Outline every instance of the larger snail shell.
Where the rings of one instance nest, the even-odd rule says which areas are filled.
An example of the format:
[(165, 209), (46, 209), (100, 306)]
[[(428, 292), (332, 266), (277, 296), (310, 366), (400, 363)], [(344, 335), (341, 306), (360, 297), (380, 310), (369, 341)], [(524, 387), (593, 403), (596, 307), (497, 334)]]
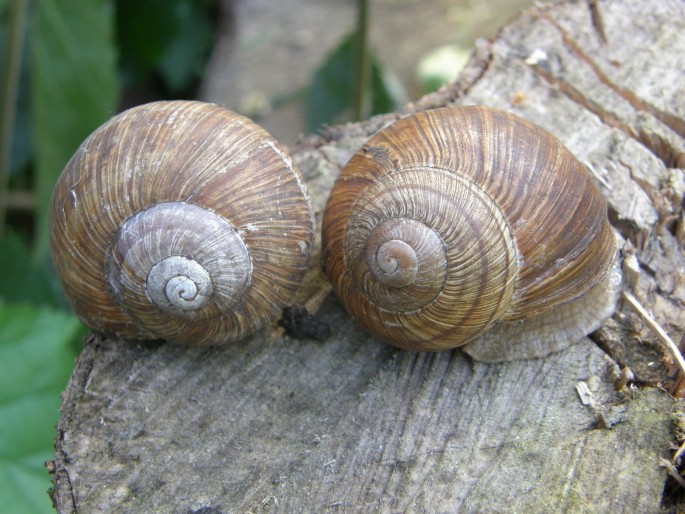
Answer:
[(241, 339), (276, 317), (293, 294), (308, 266), (314, 233), (313, 214), (303, 180), (283, 148), (265, 131), (242, 116), (218, 106), (197, 101), (156, 102), (130, 109), (108, 121), (87, 138), (65, 168), (55, 188), (51, 212), (51, 247), (56, 269), (70, 303), (81, 320), (96, 331), (136, 339), (165, 339), (199, 346)]
[[(615, 238), (607, 219), (607, 204), (584, 168), (560, 142), (537, 126), (505, 112), (479, 107), (458, 107), (426, 111), (401, 119), (372, 137), (347, 164), (336, 181), (324, 215), (322, 248), (325, 270), (348, 311), (373, 335), (396, 346), (416, 350), (438, 350), (468, 344), (492, 327), (536, 319), (581, 297), (603, 281), (616, 285), (615, 275), (608, 273), (616, 253)], [(606, 307), (582, 322), (584, 329), (607, 317)], [(602, 293), (598, 302), (612, 303), (614, 292), (605, 299)], [(575, 307), (561, 316), (573, 316)]]

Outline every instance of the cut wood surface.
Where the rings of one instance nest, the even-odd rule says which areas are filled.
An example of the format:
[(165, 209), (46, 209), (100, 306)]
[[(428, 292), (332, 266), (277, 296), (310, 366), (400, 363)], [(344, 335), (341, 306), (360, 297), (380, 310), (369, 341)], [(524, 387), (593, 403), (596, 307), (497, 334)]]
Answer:
[[(326, 342), (293, 339), (274, 326), (239, 344), (208, 348), (190, 348), (158, 343), (134, 343), (93, 336), (86, 343), (66, 392), (57, 433), (53, 498), (59, 512), (418, 512), (659, 512), (667, 476), (660, 459), (670, 459), (679, 429), (675, 421), (683, 406), (661, 387), (671, 384), (670, 361), (651, 332), (627, 305), (620, 304), (616, 314), (593, 337), (546, 358), (492, 365), (475, 362), (458, 350), (431, 354), (406, 352), (384, 345), (363, 332), (331, 293), (315, 261), (296, 302), (318, 310), (317, 317), (331, 325), (333, 335)], [(502, 29), (493, 41), (480, 43), (468, 67), (454, 84), (398, 112), (355, 124), (333, 127), (303, 140), (292, 154), (308, 182), (319, 221), (329, 190), (340, 168), (370, 135), (407, 112), (450, 104), (482, 104), (509, 110), (542, 126), (557, 136), (593, 171), (609, 204), (610, 219), (625, 240), (622, 252), (625, 290), (630, 290), (676, 340), (685, 329), (685, 234), (682, 209), (685, 190), (685, 5), (679, 0), (613, 0), (543, 4), (526, 12)], [(621, 368), (628, 366), (636, 374), (635, 384), (615, 390)]]

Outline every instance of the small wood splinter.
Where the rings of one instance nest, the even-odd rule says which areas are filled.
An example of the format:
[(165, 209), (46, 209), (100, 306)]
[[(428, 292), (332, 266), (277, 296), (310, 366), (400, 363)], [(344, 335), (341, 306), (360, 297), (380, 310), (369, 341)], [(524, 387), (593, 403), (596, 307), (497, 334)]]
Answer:
[(680, 369), (681, 373), (685, 374), (685, 360), (677, 346), (664, 330), (651, 316), (631, 293), (624, 291), (623, 296), (634, 309), (638, 312), (645, 322), (655, 334), (667, 347), (675, 359)]

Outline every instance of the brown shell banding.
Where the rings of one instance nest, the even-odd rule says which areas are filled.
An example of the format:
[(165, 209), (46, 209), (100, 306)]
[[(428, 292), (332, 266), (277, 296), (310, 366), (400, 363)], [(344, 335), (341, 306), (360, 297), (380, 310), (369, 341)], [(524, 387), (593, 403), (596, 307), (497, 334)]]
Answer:
[(526, 358), (543, 357), (554, 351), (562, 350), (600, 327), (605, 320), (613, 314), (621, 289), (621, 262), (617, 252), (614, 262), (601, 281), (584, 294), (553, 309), (519, 322), (500, 322), (462, 348), (473, 358), (482, 362), (500, 362)]
[[(421, 350), (456, 346), (469, 341), (498, 318), (511, 321), (529, 318), (578, 297), (601, 280), (613, 259), (615, 243), (607, 218), (605, 201), (584, 168), (560, 142), (539, 127), (505, 112), (478, 107), (439, 109), (415, 114), (397, 122), (376, 135), (351, 159), (336, 182), (324, 217), (323, 248), (325, 266), (333, 284), (348, 309), (376, 336), (399, 346)], [(351, 237), (347, 232), (377, 222), (366, 219), (365, 210), (359, 207), (363, 196), (377, 196), (382, 199), (375, 212), (391, 212), (380, 191), (391, 190), (396, 186), (375, 184), (404, 176), (406, 170), (416, 170), (418, 190), (401, 198), (400, 204), (411, 205), (426, 202), (436, 220), (444, 216), (448, 227), (459, 218), (452, 209), (461, 201), (442, 186), (426, 188), (426, 178), (441, 171), (470, 186), (495, 206), (484, 210), (501, 213), (503, 222), (494, 233), (513, 234), (507, 250), (493, 261), (502, 260), (519, 265), (517, 272), (506, 266), (507, 284), (516, 281), (510, 300), (492, 317), (491, 310), (480, 320), (458, 315), (455, 319), (453, 309), (442, 309), (443, 319), (427, 318), (423, 310), (414, 315), (416, 323), (406, 324), (406, 316), (390, 319), (383, 308), (379, 309), (366, 300), (364, 291), (373, 288), (367, 285), (360, 287), (358, 261), (343, 247)], [(441, 293), (463, 296), (463, 291), (447, 279)], [(481, 300), (481, 304), (469, 311), (477, 318), (489, 301)], [(487, 216), (473, 233), (481, 231), (491, 220)], [(481, 241), (472, 239), (471, 246), (481, 245)], [(441, 229), (435, 231), (444, 239)], [(474, 326), (485, 323), (480, 330)]]
[[(314, 234), (313, 213), (300, 175), (283, 149), (268, 133), (247, 119), (219, 106), (198, 102), (174, 101), (143, 105), (120, 114), (94, 132), (82, 145), (68, 164), (55, 189), (51, 214), (51, 244), (56, 267), (66, 293), (75, 311), (85, 324), (100, 332), (132, 338), (166, 338), (192, 344), (209, 344), (241, 339), (277, 316), (293, 294), (308, 266)], [(162, 331), (139, 325), (139, 320), (120, 305), (115, 290), (108, 282), (108, 259), (121, 227), (132, 217), (158, 204), (185, 204), (201, 207), (209, 214), (226, 220), (249, 250), (250, 280), (244, 296), (234, 302), (235, 309), (218, 314), (216, 304), (203, 322), (192, 326), (185, 320), (177, 327), (172, 323)], [(196, 249), (173, 247), (171, 254), (192, 258)], [(197, 232), (202, 232), (200, 221), (192, 218)]]
[[(344, 240), (345, 265), (352, 279), (350, 294), (359, 291), (370, 301), (353, 303), (352, 313), (374, 332), (379, 331), (396, 341), (412, 345), (421, 340), (421, 349), (437, 349), (440, 341), (474, 337), (502, 316), (514, 289), (516, 278), (516, 249), (502, 214), (494, 203), (473, 183), (448, 171), (435, 168), (408, 168), (382, 176), (361, 193), (350, 212)], [(382, 229), (390, 240), (402, 238), (417, 253), (419, 264), (416, 281), (403, 287), (387, 286), (374, 279), (363, 256), (369, 249), (369, 236), (377, 234)]]

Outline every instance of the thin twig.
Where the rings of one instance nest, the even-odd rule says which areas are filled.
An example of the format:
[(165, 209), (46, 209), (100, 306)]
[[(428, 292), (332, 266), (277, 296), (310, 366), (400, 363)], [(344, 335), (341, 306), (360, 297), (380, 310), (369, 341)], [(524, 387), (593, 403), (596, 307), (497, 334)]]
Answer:
[(685, 360), (675, 343), (673, 341), (663, 329), (643, 307), (633, 295), (628, 292), (624, 291), (623, 296), (628, 302), (642, 317), (645, 322), (657, 336), (668, 348), (673, 355), (680, 368), (681, 372), (685, 374)]
[(665, 459), (661, 457), (659, 464), (666, 469), (669, 474), (681, 487), (685, 488), (685, 481), (676, 468), (672, 463)]
[(600, 183), (610, 190), (612, 189), (611, 185), (599, 174), (592, 164), (588, 161), (583, 161), (583, 163), (586, 167)]
[(676, 464), (685, 450), (685, 441), (684, 441), (674, 455), (672, 459), (672, 460)]
[(310, 297), (307, 301), (304, 306), (310, 314), (315, 314), (332, 291), (332, 287), (329, 281), (323, 281)]
[(9, 209), (31, 211), (35, 209), (36, 202), (34, 193), (30, 191), (20, 191), (12, 190), (14, 191), (7, 192), (5, 198), (5, 207)]
[(359, 121), (367, 118), (368, 114), (370, 86), (371, 65), (370, 58), (370, 53), (368, 47), (368, 4), (370, 0), (357, 0), (358, 9), (355, 56), (355, 60), (356, 72), (355, 77), (356, 81), (354, 95), (353, 110), (355, 121)]

